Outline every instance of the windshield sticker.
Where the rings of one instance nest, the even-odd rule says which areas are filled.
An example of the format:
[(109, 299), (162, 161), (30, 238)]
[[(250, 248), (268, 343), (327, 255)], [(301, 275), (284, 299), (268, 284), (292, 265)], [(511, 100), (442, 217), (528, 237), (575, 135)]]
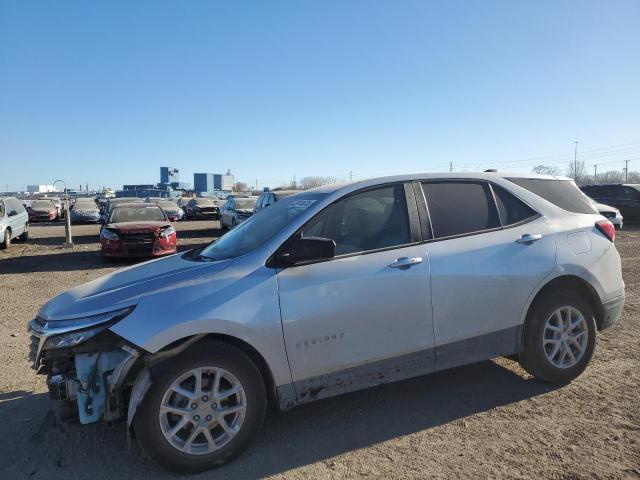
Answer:
[(309, 200), (297, 200), (293, 202), (289, 205), (289, 208), (296, 209), (306, 209), (318, 200), (311, 199)]

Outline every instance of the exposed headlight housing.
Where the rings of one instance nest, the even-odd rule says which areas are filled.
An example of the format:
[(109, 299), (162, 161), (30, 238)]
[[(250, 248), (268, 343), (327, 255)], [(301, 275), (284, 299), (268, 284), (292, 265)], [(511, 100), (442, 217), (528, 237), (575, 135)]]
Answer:
[(84, 330), (74, 331), (50, 337), (44, 342), (43, 350), (48, 350), (73, 347), (86, 341), (108, 328), (109, 324), (101, 325)]
[(57, 329), (75, 327), (74, 330), (104, 323), (113, 320), (117, 321), (123, 318), (134, 310), (135, 306), (132, 306), (95, 315), (68, 319), (56, 320), (50, 320), (45, 323), (49, 329)]
[(118, 234), (106, 228), (103, 228), (101, 232), (101, 237), (107, 240), (114, 241), (120, 240)]
[(42, 350), (65, 348), (71, 347), (82, 343), (103, 331), (132, 312), (135, 307), (132, 306), (96, 315), (84, 317), (69, 319), (45, 321), (39, 317), (29, 323), (30, 330), (37, 336), (43, 339)]
[(170, 226), (166, 228), (160, 233), (160, 236), (166, 239), (167, 238), (172, 235), (176, 233), (176, 231), (173, 226)]

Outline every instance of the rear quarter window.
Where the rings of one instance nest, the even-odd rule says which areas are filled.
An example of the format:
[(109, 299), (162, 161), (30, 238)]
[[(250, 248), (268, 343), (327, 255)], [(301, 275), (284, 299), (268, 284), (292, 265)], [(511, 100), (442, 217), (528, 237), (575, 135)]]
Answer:
[(589, 199), (576, 185), (573, 181), (567, 180), (534, 179), (526, 178), (508, 178), (507, 180), (528, 190), (562, 209), (573, 213), (586, 214), (598, 214), (596, 209)]

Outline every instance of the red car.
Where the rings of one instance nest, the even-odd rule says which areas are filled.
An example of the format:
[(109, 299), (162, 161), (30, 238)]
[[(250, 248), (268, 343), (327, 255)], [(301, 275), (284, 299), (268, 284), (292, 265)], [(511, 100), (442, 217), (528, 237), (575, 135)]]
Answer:
[(27, 207), (29, 218), (29, 222), (31, 223), (39, 221), (55, 221), (58, 215), (56, 207), (52, 200), (33, 200), (30, 206)]
[(177, 234), (163, 210), (157, 204), (141, 203), (123, 203), (114, 207), (110, 213), (108, 223), (103, 226), (100, 233), (101, 250), (103, 258), (113, 258), (154, 257), (172, 254), (177, 252)]

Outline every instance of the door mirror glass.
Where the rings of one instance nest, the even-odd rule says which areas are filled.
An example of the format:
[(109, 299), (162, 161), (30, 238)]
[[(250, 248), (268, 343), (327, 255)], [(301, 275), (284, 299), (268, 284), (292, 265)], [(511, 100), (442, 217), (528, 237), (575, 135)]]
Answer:
[(279, 254), (278, 259), (282, 264), (292, 266), (311, 261), (324, 260), (329, 259), (334, 257), (335, 253), (336, 244), (334, 240), (320, 237), (302, 237), (294, 240), (286, 252)]

